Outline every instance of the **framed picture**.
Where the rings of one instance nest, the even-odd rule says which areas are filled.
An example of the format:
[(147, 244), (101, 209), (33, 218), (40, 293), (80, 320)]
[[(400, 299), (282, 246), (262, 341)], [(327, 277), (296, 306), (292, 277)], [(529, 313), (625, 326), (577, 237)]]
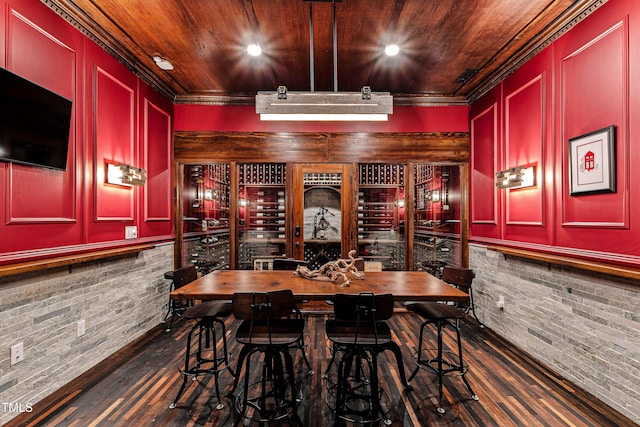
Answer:
[(570, 195), (574, 196), (579, 195), (614, 192), (616, 191), (615, 135), (615, 126), (611, 126), (569, 139), (569, 151)]

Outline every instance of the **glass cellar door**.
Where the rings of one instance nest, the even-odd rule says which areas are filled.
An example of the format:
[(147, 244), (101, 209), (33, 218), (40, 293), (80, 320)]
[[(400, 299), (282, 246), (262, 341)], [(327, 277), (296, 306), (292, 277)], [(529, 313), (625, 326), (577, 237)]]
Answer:
[(297, 178), (295, 188), (293, 232), (294, 249), (293, 247), (294, 258), (306, 260), (310, 269), (316, 269), (327, 262), (336, 260), (347, 255), (343, 249), (349, 240), (349, 223), (351, 216), (349, 208), (350, 200), (344, 194), (350, 194), (349, 184), (350, 180), (350, 165), (332, 164), (319, 164), (315, 165), (299, 164), (295, 168)]
[(229, 164), (223, 163), (211, 164), (188, 164), (183, 166), (182, 199), (182, 236), (181, 249), (182, 265), (194, 264), (199, 274), (204, 275), (214, 270), (229, 269), (230, 263), (230, 223), (229, 200)]
[(369, 270), (405, 270), (405, 212), (404, 165), (382, 164), (358, 164), (358, 190), (357, 223), (358, 252), (365, 262), (365, 268)]
[(287, 246), (286, 233), (287, 229), (286, 194), (287, 168), (284, 163), (244, 163), (238, 165), (238, 269), (269, 269), (274, 257), (285, 257), (287, 253)]
[(444, 266), (462, 266), (461, 227), (461, 198), (460, 165), (417, 164), (415, 168), (414, 242), (414, 268), (424, 270), (440, 278)]

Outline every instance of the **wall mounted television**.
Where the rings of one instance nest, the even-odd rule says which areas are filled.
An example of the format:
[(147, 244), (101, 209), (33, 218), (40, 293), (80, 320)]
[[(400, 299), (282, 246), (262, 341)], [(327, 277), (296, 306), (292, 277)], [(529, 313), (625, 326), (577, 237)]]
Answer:
[(6, 161), (61, 170), (66, 170), (68, 153), (72, 107), (72, 101), (65, 98), (4, 69), (0, 68), (0, 161)]

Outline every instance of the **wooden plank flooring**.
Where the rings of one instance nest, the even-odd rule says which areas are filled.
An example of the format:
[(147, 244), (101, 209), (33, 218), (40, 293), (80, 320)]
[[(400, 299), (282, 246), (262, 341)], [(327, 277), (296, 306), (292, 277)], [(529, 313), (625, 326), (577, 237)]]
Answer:
[[(497, 336), (487, 328), (481, 329), (473, 320), (465, 320), (462, 325), (463, 345), (470, 370), (467, 377), (480, 401), (473, 401), (460, 377), (446, 378), (444, 384), (445, 415), (437, 412), (437, 378), (426, 371), (420, 371), (411, 384), (413, 391), (402, 389), (394, 358), (383, 355), (380, 359), (382, 383), (389, 395), (391, 420), (395, 426), (635, 426), (633, 422), (539, 364)], [(212, 376), (199, 382), (190, 381), (175, 410), (168, 408), (179, 389), (182, 379), (178, 371), (183, 365), (186, 336), (190, 323), (180, 320), (171, 333), (165, 333), (160, 326), (36, 405), (33, 412), (22, 414), (6, 426), (149, 426), (226, 426), (234, 424), (230, 398), (223, 397), (224, 409), (217, 410)], [(328, 351), (324, 329), (325, 314), (305, 315), (309, 357), (316, 375), (308, 376), (301, 358), (297, 357), (295, 366), (304, 396), (297, 412), (304, 426), (333, 426), (331, 413), (326, 404), (327, 382), (321, 375), (328, 363)], [(401, 344), (407, 377), (415, 366), (413, 359), (421, 320), (411, 313), (398, 313), (390, 321), (397, 342)], [(226, 320), (229, 348), (235, 355), (238, 351), (234, 338), (235, 321), (232, 317)], [(220, 385), (222, 393), (231, 389), (230, 375), (226, 372), (220, 375)], [(429, 328), (427, 347), (435, 348), (435, 332)], [(452, 345), (453, 335), (445, 334), (446, 346)], [(254, 421), (246, 420), (244, 425), (259, 425)]]

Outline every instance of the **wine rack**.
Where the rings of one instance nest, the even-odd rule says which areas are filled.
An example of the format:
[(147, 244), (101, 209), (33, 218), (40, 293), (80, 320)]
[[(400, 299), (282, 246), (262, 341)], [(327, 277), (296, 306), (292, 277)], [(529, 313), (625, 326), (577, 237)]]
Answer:
[(286, 196), (285, 192), (286, 172), (285, 164), (271, 164), (252, 163), (239, 165), (239, 235), (238, 256), (240, 269), (252, 269), (254, 265), (254, 260), (260, 258), (272, 258), (276, 256), (286, 256)]
[(311, 242), (306, 242), (304, 250), (304, 260), (308, 263), (308, 267), (313, 270), (319, 269), (325, 263), (339, 259), (341, 255), (340, 242), (329, 242), (313, 241)]
[(449, 198), (450, 186), (452, 179), (459, 178), (458, 166), (440, 166), (428, 164), (415, 165), (415, 226), (419, 229), (429, 229), (446, 225), (448, 221), (454, 219), (456, 214), (454, 207), (450, 203)]
[(459, 166), (452, 166), (425, 164), (420, 164), (415, 166), (414, 255), (414, 268), (426, 270), (438, 277), (445, 265), (460, 265), (461, 256), (460, 243), (459, 203), (450, 200), (452, 190), (459, 194)]
[(405, 265), (404, 248), (404, 167), (400, 165), (376, 164), (360, 164), (358, 173), (359, 179), (357, 217), (359, 255), (367, 261), (380, 262), (384, 270), (403, 270)]
[(265, 164), (263, 163), (253, 163), (249, 164), (239, 164), (239, 179), (240, 185), (271, 185), (284, 186), (286, 179), (286, 164), (274, 163)]
[(404, 165), (386, 164), (359, 164), (359, 185), (389, 185), (404, 186)]
[(203, 236), (199, 237), (193, 237), (185, 241), (186, 250), (188, 255), (188, 262), (195, 265), (197, 271), (202, 275), (207, 274), (214, 270), (224, 270), (229, 269), (230, 242), (228, 233), (207, 233)]
[(183, 186), (184, 216), (183, 220), (184, 228), (183, 263), (193, 263), (200, 274), (206, 274), (213, 270), (229, 268), (230, 239), (229, 232), (229, 164), (218, 164), (194, 165), (185, 165)]

